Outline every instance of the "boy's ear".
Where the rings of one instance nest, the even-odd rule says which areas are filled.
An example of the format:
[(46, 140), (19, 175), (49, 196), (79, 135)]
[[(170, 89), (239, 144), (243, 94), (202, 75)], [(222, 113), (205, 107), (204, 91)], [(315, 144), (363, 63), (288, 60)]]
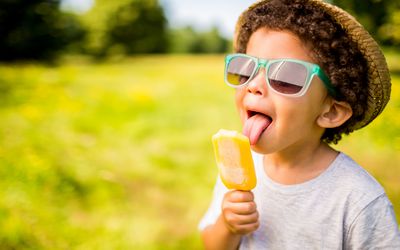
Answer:
[(345, 123), (352, 115), (353, 114), (352, 109), (349, 103), (341, 101), (334, 100), (333, 98), (329, 98), (329, 99), (324, 105), (323, 109), (321, 113), (317, 119), (317, 123), (320, 127), (327, 128), (333, 128), (338, 127)]

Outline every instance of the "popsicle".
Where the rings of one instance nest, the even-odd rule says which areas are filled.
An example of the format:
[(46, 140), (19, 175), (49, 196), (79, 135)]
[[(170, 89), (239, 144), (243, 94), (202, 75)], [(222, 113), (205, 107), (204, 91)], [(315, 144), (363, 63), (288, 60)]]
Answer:
[(222, 129), (212, 136), (212, 140), (215, 154), (215, 156), (221, 179), (225, 186), (229, 189), (243, 190), (247, 191), (253, 189), (256, 185), (256, 178), (253, 161), (250, 149), (249, 138), (236, 131)]

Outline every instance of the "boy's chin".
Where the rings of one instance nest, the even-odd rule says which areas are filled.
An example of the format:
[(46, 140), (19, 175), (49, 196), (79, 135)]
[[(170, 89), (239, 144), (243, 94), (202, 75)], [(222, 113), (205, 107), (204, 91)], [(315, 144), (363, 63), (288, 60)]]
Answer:
[(272, 153), (272, 150), (265, 145), (267, 145), (265, 141), (264, 143), (261, 137), (257, 142), (256, 144), (252, 145), (251, 146), (252, 151), (253, 151), (260, 154), (267, 154)]

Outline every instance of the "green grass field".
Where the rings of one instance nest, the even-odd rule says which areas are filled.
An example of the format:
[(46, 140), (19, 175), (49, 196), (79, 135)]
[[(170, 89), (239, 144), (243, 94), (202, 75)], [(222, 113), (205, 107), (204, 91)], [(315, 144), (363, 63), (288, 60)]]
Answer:
[[(197, 225), (209, 202), (217, 171), (214, 161), (210, 138), (219, 128), (241, 129), (233, 103), (233, 90), (223, 85), (223, 55), (211, 56), (163, 56), (139, 57), (97, 64), (75, 59), (54, 67), (32, 64), (0, 65), (0, 197), (0, 249), (201, 249)], [(368, 127), (345, 138), (337, 147), (351, 155), (375, 176), (385, 188), (400, 220), (400, 75), (393, 75), (392, 101), (382, 115)]]

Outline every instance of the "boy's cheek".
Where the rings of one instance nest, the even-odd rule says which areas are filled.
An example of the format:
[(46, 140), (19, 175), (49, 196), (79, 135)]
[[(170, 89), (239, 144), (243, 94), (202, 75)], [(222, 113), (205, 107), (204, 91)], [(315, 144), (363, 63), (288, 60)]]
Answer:
[(241, 105), (243, 105), (243, 101), (245, 96), (246, 91), (245, 88), (240, 88), (235, 90), (235, 98), (236, 106), (239, 107)]
[(243, 102), (244, 98), (244, 95), (243, 91), (239, 90), (236, 90), (235, 97), (235, 105), (238, 112), (240, 116), (242, 122), (243, 122), (245, 118), (245, 114), (246, 112), (244, 108)]

